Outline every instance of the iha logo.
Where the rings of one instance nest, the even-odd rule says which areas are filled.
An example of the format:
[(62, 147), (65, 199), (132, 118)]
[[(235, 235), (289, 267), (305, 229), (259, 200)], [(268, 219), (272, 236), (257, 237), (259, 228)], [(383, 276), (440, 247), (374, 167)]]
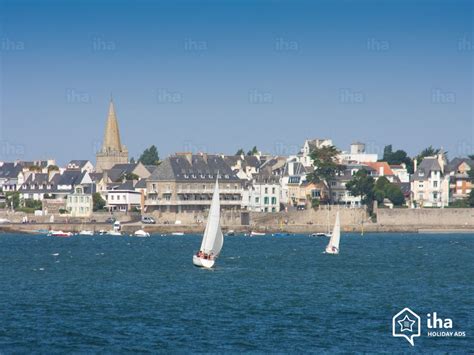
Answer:
[(414, 337), (419, 337), (421, 334), (421, 318), (414, 312), (408, 308), (404, 308), (404, 309), (395, 315), (392, 319), (392, 335), (395, 337), (404, 337), (414, 347)]
[[(420, 337), (421, 333), (421, 320), (420, 316), (408, 308), (405, 308), (392, 318), (392, 335), (395, 337), (403, 337), (414, 347), (414, 337)], [(428, 313), (426, 319), (426, 327), (428, 330), (426, 335), (429, 337), (466, 337), (466, 331), (452, 331), (453, 325), (453, 320), (449, 318), (442, 318), (438, 316), (436, 312)]]

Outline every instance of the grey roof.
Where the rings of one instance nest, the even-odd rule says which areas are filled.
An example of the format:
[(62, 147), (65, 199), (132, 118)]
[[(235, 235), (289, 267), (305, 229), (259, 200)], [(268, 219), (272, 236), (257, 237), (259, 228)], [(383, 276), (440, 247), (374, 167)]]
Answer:
[(134, 185), (133, 181), (129, 180), (128, 180), (123, 183), (117, 186), (114, 190), (134, 190)]
[(62, 173), (64, 174), (59, 175), (59, 178), (57, 182), (57, 185), (76, 185), (80, 183), (85, 173), (77, 170), (67, 170)]
[(152, 174), (154, 170), (159, 166), (155, 165), (145, 165), (145, 167), (150, 173), (151, 174)]
[(454, 158), (447, 164), (446, 169), (446, 171), (449, 172), (456, 172), (458, 168), (462, 163), (466, 163), (467, 164), (472, 168), (474, 168), (474, 160), (467, 158)]
[(219, 179), (226, 181), (240, 181), (231, 168), (220, 155), (190, 155), (187, 157), (184, 155), (175, 155), (164, 160), (157, 168), (148, 179), (150, 181), (156, 180), (175, 181), (215, 181), (218, 172), (220, 176)]
[(433, 157), (425, 157), (422, 161), (418, 167), (416, 172), (412, 175), (412, 181), (415, 180), (426, 180), (430, 177), (430, 173), (436, 171), (442, 171), (442, 170), (437, 158)]
[(83, 168), (89, 161), (90, 160), (72, 160), (67, 164), (70, 165), (75, 165), (79, 167), (79, 168)]
[(103, 176), (103, 173), (90, 173), (89, 176), (90, 176), (92, 181), (97, 182), (101, 180)]
[(6, 179), (14, 178), (18, 177), (18, 175), (22, 170), (22, 166), (11, 162), (5, 162), (0, 168), (0, 178), (8, 178)]
[(255, 183), (274, 184), (279, 184), (280, 179), (279, 176), (274, 175), (270, 173), (266, 168), (265, 170), (253, 175), (253, 179)]
[(124, 163), (122, 164), (116, 164), (111, 168), (114, 169), (120, 170), (124, 173), (131, 173), (137, 167), (138, 163)]
[(141, 179), (136, 183), (135, 188), (146, 188), (146, 183), (147, 179)]

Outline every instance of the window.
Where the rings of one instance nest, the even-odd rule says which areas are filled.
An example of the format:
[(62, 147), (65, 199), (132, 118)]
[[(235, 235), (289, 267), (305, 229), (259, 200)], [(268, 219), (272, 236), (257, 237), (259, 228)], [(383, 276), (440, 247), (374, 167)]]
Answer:
[(265, 187), (264, 191), (266, 195), (268, 192), (268, 187)]
[(438, 181), (433, 181), (433, 187), (436, 188), (438, 187)]
[(276, 198), (277, 197), (272, 197), (271, 200), (272, 205), (275, 205), (277, 203)]
[(269, 204), (269, 198), (268, 197), (264, 197), (264, 204), (267, 205)]
[(313, 189), (311, 192), (312, 199), (313, 198), (320, 198), (321, 194), (321, 191), (318, 189)]
[(255, 203), (259, 203), (259, 197), (255, 197)]
[(434, 200), (438, 199), (438, 193), (436, 192), (433, 193), (433, 198)]
[(272, 207), (272, 212), (276, 212), (276, 208), (274, 207)]
[(275, 194), (276, 190), (276, 189), (274, 186), (272, 189), (272, 194)]

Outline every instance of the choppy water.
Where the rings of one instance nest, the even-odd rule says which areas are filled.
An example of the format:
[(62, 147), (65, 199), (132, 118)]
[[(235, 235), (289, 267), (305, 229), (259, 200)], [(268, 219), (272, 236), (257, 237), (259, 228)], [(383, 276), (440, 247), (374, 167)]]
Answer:
[[(0, 352), (69, 352), (190, 351), (211, 352), (242, 351), (265, 352), (325, 351), (332, 352), (470, 351), (474, 350), (473, 333), (474, 298), (474, 235), (412, 235), (392, 234), (342, 235), (340, 256), (322, 255), (327, 239), (302, 236), (280, 237), (228, 237), (216, 270), (210, 271), (194, 268), (191, 262), (192, 254), (200, 245), (200, 236), (135, 238), (123, 237), (86, 237), (60, 238), (1, 234), (0, 239)], [(453, 330), (467, 331), (466, 338), (427, 338), (424, 320), (421, 338), (416, 338), (414, 349), (404, 339), (391, 337), (391, 317), (404, 307), (409, 307), (422, 316), (434, 311), (441, 317), (453, 319)]]

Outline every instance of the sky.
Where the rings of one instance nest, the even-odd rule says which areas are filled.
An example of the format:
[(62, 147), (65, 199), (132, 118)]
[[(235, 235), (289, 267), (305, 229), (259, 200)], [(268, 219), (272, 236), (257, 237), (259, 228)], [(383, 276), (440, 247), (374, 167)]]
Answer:
[(369, 152), (382, 154), (385, 145), (390, 144), (413, 155), (430, 145), (445, 148), (450, 157), (474, 154), (473, 96), (474, 2), (468, 0), (294, 1), (235, 0), (219, 1), (120, 1), (50, 1), (0, 0), (0, 160), (56, 158), (61, 165), (72, 159), (95, 159), (95, 152), (100, 149), (110, 97), (114, 100), (123, 142), (135, 159), (149, 145), (156, 144), (161, 158), (182, 151), (234, 154), (239, 148), (250, 149), (255, 145), (265, 153), (284, 155), (295, 154), (308, 138), (331, 138), (340, 149), (347, 150), (352, 141), (365, 141)]

